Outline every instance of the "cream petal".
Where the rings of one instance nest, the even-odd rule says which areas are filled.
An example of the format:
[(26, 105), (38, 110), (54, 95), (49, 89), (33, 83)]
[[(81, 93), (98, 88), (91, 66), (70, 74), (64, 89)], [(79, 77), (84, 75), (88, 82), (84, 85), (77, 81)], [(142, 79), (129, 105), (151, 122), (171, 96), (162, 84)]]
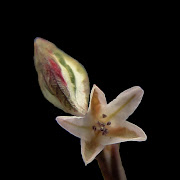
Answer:
[(108, 133), (105, 135), (100, 137), (99, 141), (100, 141), (102, 145), (106, 145), (118, 143), (128, 141), (144, 141), (148, 138), (147, 137), (143, 130), (134, 124), (131, 123), (127, 121), (124, 122), (120, 124), (122, 125), (120, 126), (109, 128)]
[(136, 86), (129, 89), (128, 89), (121, 93), (120, 94), (117, 98), (112, 101), (104, 108), (104, 112), (107, 116), (107, 119), (106, 117), (105, 122), (111, 121), (112, 125), (115, 126), (121, 122), (126, 120), (135, 110), (138, 106), (141, 101), (144, 92), (140, 87)]
[(70, 133), (75, 136), (81, 138), (85, 140), (89, 140), (91, 137), (92, 131), (93, 131), (88, 120), (89, 119), (84, 119), (83, 117), (69, 116), (58, 116), (56, 119), (56, 120), (61, 127), (62, 127)]
[(85, 164), (86, 165), (94, 160), (97, 155), (103, 150), (105, 146), (101, 145), (98, 143), (95, 142), (97, 141), (86, 141), (82, 139), (81, 140), (81, 152), (83, 160), (84, 160)]
[(107, 105), (106, 98), (105, 99), (105, 94), (95, 85), (93, 85), (93, 86), (90, 97), (90, 103), (88, 111), (90, 115), (91, 114), (93, 117), (97, 118), (97, 115), (99, 115), (103, 106), (106, 105)]

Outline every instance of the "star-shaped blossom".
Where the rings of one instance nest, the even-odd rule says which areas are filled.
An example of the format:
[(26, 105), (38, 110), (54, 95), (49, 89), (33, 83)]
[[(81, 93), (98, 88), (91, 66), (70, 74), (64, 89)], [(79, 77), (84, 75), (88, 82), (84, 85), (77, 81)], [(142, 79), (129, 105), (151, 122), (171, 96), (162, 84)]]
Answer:
[(91, 92), (90, 99), (90, 104), (87, 113), (83, 117), (71, 116), (60, 116), (56, 118), (59, 125), (75, 136), (81, 138), (81, 153), (84, 161), (86, 165), (94, 160), (94, 159), (104, 148), (107, 145), (118, 143), (126, 141), (145, 141), (147, 137), (143, 130), (137, 126), (125, 120), (135, 111), (135, 110), (141, 101), (143, 95), (143, 91), (140, 87), (136, 86), (129, 89), (123, 92), (115, 99), (108, 104), (107, 104), (106, 100), (105, 95), (96, 85), (94, 85)]

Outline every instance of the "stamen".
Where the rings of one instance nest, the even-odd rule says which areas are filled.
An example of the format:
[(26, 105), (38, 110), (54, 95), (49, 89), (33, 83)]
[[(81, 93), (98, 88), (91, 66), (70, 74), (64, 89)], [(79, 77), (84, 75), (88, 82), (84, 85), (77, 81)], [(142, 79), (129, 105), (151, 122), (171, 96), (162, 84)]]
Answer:
[(97, 124), (100, 126), (101, 126), (101, 124), (98, 120)]
[(104, 132), (103, 130), (102, 135), (106, 135), (108, 133), (108, 129), (104, 129)]
[(100, 130), (103, 131), (104, 131), (104, 127), (100, 127)]
[(111, 122), (107, 122), (107, 125), (111, 125)]
[(105, 124), (98, 121), (97, 123), (99, 126), (103, 126), (104, 128)]
[(92, 128), (95, 132), (96, 130), (96, 126), (92, 126)]
[(106, 125), (103, 123), (101, 123), (101, 126), (104, 127)]
[(105, 118), (108, 116), (104, 114), (103, 115), (102, 113), (102, 117)]
[(108, 133), (108, 129), (106, 129), (103, 131), (107, 134)]

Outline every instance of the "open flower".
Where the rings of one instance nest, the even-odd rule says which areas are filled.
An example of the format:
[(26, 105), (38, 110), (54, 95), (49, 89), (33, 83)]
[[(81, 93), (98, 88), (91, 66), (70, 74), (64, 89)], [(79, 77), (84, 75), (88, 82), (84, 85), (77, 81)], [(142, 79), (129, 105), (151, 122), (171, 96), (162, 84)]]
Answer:
[(107, 145), (118, 143), (126, 141), (144, 141), (147, 137), (143, 130), (137, 126), (129, 122), (125, 121), (128, 117), (132, 114), (139, 104), (141, 100), (143, 95), (143, 91), (140, 87), (136, 86), (129, 89), (123, 92), (114, 100), (108, 104), (107, 104), (105, 96), (103, 92), (95, 85), (94, 85), (91, 92), (89, 108), (87, 112), (83, 117), (71, 116), (60, 116), (56, 118), (56, 119), (60, 126), (61, 126), (72, 134), (80, 138), (81, 140), (81, 151), (83, 159), (86, 165), (94, 160), (94, 159), (104, 148)]

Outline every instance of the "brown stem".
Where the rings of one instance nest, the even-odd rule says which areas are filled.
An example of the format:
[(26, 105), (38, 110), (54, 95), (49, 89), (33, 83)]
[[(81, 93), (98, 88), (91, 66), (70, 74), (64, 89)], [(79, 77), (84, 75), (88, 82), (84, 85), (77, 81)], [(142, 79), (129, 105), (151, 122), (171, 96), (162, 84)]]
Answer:
[(99, 166), (101, 170), (101, 172), (104, 178), (104, 180), (127, 180), (124, 169), (122, 165), (122, 164), (119, 151), (119, 144), (113, 144), (105, 147), (104, 149), (96, 158), (98, 162)]

